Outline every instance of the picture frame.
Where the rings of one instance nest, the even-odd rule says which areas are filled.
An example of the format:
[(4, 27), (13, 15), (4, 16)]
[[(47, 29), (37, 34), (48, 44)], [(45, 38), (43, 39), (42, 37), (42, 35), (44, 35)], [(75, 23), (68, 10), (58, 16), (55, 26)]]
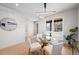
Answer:
[(15, 20), (11, 18), (5, 17), (7, 18), (2, 18), (0, 21), (0, 25), (1, 29), (2, 29), (6, 31), (12, 31), (16, 29), (17, 28), (17, 24)]

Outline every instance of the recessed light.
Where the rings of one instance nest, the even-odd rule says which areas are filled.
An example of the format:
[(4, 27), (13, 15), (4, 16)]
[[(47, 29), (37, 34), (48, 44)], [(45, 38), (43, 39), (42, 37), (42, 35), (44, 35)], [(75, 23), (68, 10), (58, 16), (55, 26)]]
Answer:
[(19, 6), (18, 2), (17, 4), (16, 2), (16, 6)]

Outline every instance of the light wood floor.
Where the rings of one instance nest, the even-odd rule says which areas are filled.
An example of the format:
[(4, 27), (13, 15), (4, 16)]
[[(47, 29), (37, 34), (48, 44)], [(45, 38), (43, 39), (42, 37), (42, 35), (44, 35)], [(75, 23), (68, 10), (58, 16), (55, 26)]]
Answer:
[[(28, 49), (25, 43), (25, 42), (18, 44), (11, 47), (10, 47), (0, 50), (0, 55), (28, 55)], [(65, 44), (62, 49), (62, 55), (72, 55), (72, 49), (69, 45)], [(74, 51), (75, 51), (75, 50), (74, 49)], [(41, 53), (40, 54), (41, 56)]]
[(25, 42), (18, 44), (4, 49), (0, 50), (0, 55), (24, 55), (28, 54), (28, 49), (25, 44)]

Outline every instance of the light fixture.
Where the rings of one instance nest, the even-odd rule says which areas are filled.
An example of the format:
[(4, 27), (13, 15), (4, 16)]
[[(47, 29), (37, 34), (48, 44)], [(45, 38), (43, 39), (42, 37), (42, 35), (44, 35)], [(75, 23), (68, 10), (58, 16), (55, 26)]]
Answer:
[(44, 3), (44, 12), (46, 12), (46, 7), (47, 7), (46, 3)]
[(17, 4), (16, 2), (16, 6), (19, 6), (18, 2)]
[[(46, 7), (50, 6), (46, 3), (43, 3), (42, 7), (43, 5), (43, 11), (35, 12), (38, 17), (39, 15), (40, 18), (44, 18), (49, 16), (52, 15), (53, 15), (57, 12), (54, 10), (50, 10)], [(42, 16), (43, 17), (41, 17), (41, 16)]]

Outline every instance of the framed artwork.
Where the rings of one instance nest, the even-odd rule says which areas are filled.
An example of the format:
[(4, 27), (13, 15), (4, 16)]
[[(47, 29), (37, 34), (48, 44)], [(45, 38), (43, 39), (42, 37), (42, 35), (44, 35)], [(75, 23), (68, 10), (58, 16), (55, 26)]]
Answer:
[(54, 22), (54, 32), (58, 32), (62, 31), (62, 23), (63, 19), (61, 18), (57, 18), (59, 19), (55, 19)]
[(3, 30), (10, 31), (15, 30), (17, 28), (17, 24), (15, 20), (11, 18), (4, 18), (0, 20), (0, 26)]

